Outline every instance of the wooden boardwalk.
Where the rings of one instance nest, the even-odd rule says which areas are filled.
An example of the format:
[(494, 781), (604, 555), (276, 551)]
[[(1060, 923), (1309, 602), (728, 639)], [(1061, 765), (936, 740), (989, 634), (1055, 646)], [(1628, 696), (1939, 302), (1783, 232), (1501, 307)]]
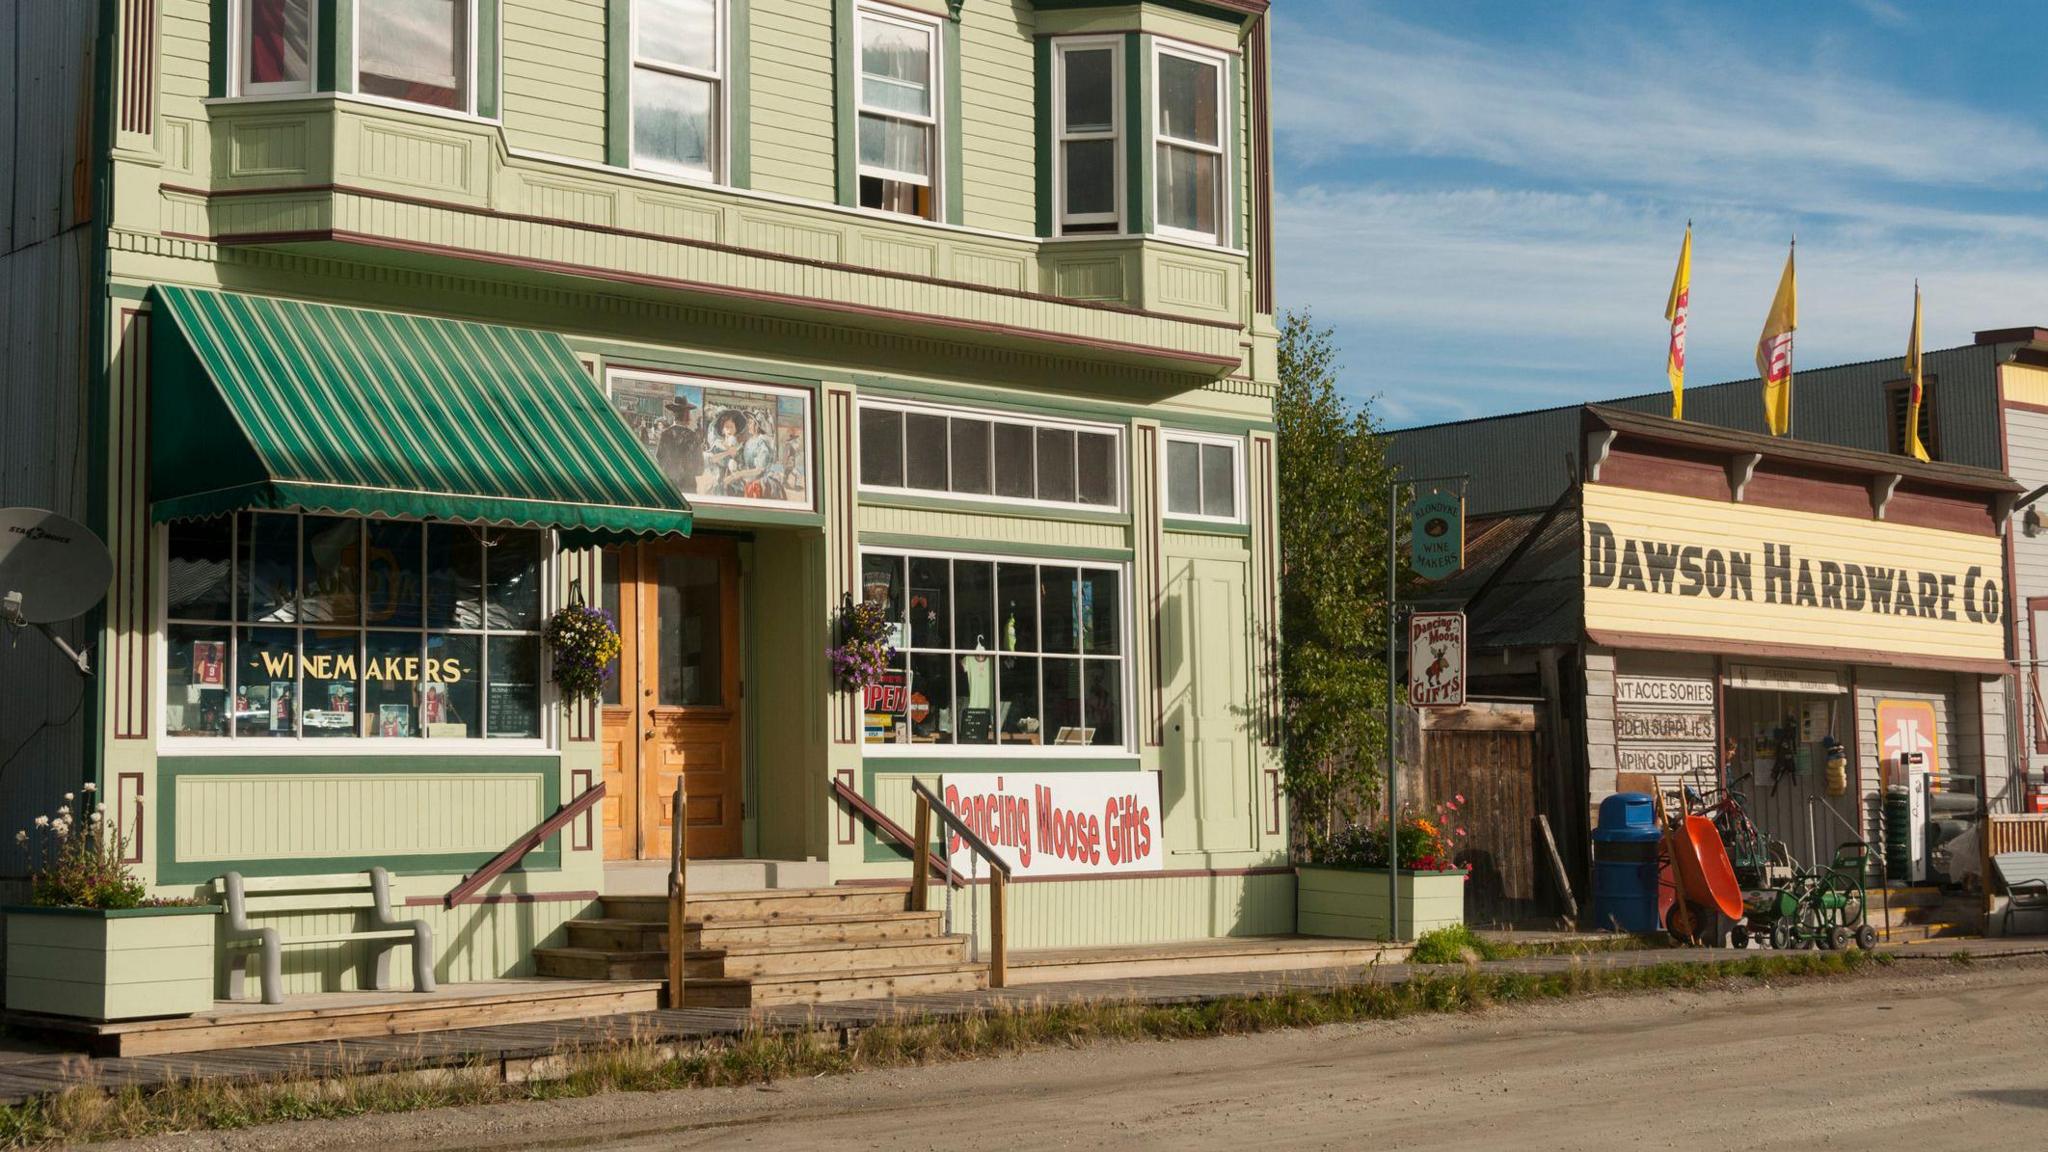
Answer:
[[(654, 1010), (582, 1019), (469, 1028), (404, 1036), (334, 1040), (174, 1055), (97, 1058), (0, 1039), (0, 1103), (14, 1103), (80, 1085), (147, 1088), (196, 1079), (263, 1081), (434, 1068), (478, 1067), (523, 1080), (538, 1061), (562, 1051), (630, 1040), (646, 1043), (688, 1045), (764, 1030), (834, 1034), (895, 1021), (954, 1019), (1002, 1008), (1105, 1001), (1168, 1006), (1331, 987), (1367, 980), (1398, 984), (1418, 973), (1444, 973), (1446, 968), (1402, 964), (1286, 971), (1137, 977), (1060, 982), (1021, 987), (804, 1006)], [(1766, 952), (1711, 949), (1658, 949), (1487, 962), (1482, 970), (1553, 975), (1578, 968), (1613, 971), (1674, 963), (1701, 964), (1771, 954)], [(1959, 952), (1993, 957), (2048, 954), (2048, 939), (1945, 940), (1944, 945), (1889, 949), (1902, 958), (1944, 959)]]

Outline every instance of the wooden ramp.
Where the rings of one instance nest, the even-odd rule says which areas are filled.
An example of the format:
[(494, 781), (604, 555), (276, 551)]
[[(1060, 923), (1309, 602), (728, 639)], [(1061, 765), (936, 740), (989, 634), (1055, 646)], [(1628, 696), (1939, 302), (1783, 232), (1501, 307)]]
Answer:
[(1148, 945), (1027, 951), (1013, 953), (1009, 961), (1010, 986), (1036, 985), (1076, 980), (1223, 974), (1359, 967), (1404, 962), (1410, 950), (1405, 946), (1389, 946), (1377, 942), (1302, 936), (1245, 936)]
[(186, 1017), (104, 1023), (12, 1012), (0, 1018), (12, 1029), (45, 1035), (103, 1056), (158, 1055), (333, 1040), (407, 1036), (448, 1030), (598, 1017), (652, 1010), (660, 1006), (661, 981), (607, 982), (533, 978), (445, 985), (430, 994), (405, 991), (316, 993), (288, 997), (282, 1005), (217, 1000), (211, 1011)]

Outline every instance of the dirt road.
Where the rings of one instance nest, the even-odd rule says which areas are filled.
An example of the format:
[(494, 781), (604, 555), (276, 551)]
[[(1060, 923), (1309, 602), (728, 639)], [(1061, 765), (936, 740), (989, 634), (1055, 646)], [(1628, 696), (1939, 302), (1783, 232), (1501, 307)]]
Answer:
[(1720, 1149), (1783, 1148), (2033, 1150), (2048, 1147), (2048, 961), (2008, 961), (1963, 968), (1921, 959), (1874, 976), (1781, 987), (1609, 997), (1459, 1016), (1204, 1041), (1120, 1045), (744, 1089), (633, 1095), (313, 1123), (135, 1144), (132, 1148), (311, 1149), (376, 1147), (382, 1152), (566, 1148), (628, 1152), (680, 1149), (990, 1149), (1226, 1149), (1243, 1152), (1289, 1149)]

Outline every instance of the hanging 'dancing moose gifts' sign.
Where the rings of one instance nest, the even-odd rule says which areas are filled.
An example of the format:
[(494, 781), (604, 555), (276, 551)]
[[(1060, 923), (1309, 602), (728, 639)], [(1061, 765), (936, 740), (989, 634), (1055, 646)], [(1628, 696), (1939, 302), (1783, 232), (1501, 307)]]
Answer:
[(1416, 612), (1409, 617), (1408, 702), (1413, 708), (1460, 707), (1465, 703), (1466, 643), (1466, 618), (1463, 612)]

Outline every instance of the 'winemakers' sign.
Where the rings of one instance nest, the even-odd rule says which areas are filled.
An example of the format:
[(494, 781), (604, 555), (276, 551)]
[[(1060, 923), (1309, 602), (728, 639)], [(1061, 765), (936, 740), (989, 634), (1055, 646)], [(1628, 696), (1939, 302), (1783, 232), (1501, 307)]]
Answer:
[[(973, 774), (944, 774), (940, 791), (947, 805), (1011, 867), (1013, 877), (1074, 874), (1160, 871), (1164, 854), (1158, 774), (1149, 771)], [(954, 871), (968, 874), (973, 851), (957, 833), (947, 831), (946, 857)]]

